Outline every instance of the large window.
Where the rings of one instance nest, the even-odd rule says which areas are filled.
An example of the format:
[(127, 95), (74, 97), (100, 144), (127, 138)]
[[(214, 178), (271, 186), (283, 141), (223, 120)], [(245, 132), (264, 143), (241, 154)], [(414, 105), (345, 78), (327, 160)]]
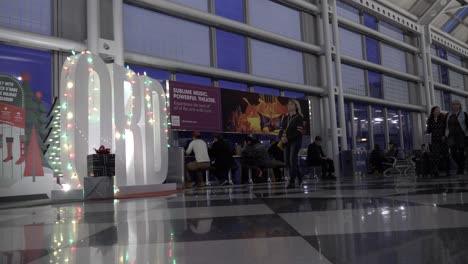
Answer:
[(455, 55), (451, 53), (448, 53), (447, 60), (448, 58), (448, 61), (459, 66), (462, 66), (462, 60), (460, 56)]
[(354, 113), (353, 132), (356, 143), (356, 148), (359, 149), (364, 148), (369, 150), (369, 124), (368, 107), (367, 105), (355, 104), (354, 107)]
[(220, 30), (216, 30), (216, 35), (217, 61), (219, 68), (235, 71), (242, 72), (246, 72), (247, 65), (246, 60), (246, 40), (243, 36)]
[(368, 71), (369, 88), (370, 92), (370, 96), (376, 98), (381, 98), (383, 97), (382, 90), (382, 75), (379, 73), (371, 71)]
[(409, 103), (409, 86), (407, 81), (400, 80), (392, 77), (386, 76), (383, 77), (384, 91), (384, 99), (386, 100), (407, 104)]
[(30, 32), (46, 35), (52, 35), (52, 0), (2, 0), (0, 3), (0, 27), (10, 28)]
[(212, 83), (210, 78), (202, 77), (194, 75), (179, 73), (177, 73), (176, 76), (176, 81), (181, 82), (190, 83), (195, 84), (208, 86), (212, 86)]
[(126, 50), (147, 55), (185, 62), (207, 66), (210, 66), (210, 56), (209, 33), (208, 27), (187, 21), (165, 15), (152, 11), (128, 5), (124, 5), (124, 43)]
[(51, 63), (51, 53), (49, 52), (35, 50), (0, 44), (0, 73), (14, 76), (19, 79), (23, 86), (28, 85), (36, 97), (40, 97), (47, 109), (49, 108), (52, 100), (52, 86)]
[(271, 44), (255, 40), (252, 40), (251, 44), (252, 50), (252, 70), (254, 75), (296, 83), (304, 84), (303, 63), (302, 53), (296, 51)]
[(366, 37), (366, 57), (367, 61), (378, 64), (380, 64), (380, 59), (379, 44), (377, 40), (369, 37)]
[(342, 52), (342, 54), (354, 57), (354, 58), (363, 59), (362, 42), (361, 35), (357, 33), (350, 31), (340, 27), (339, 29), (340, 39), (340, 48)]
[(386, 44), (382, 44), (381, 46), (382, 52), (382, 65), (400, 72), (407, 72), (406, 57), (405, 52), (399, 49), (392, 46)]
[(442, 96), (441, 91), (435, 90), (434, 89), (435, 105), (441, 107), (439, 108), (444, 109), (442, 105)]
[(244, 0), (216, 0), (215, 3), (215, 14), (219, 16), (220, 16), (240, 22), (244, 22), (245, 21), (244, 16)]
[(439, 83), (441, 82), (440, 77), (439, 67), (441, 67), (437, 64), (434, 64), (433, 62), (432, 67), (432, 73), (434, 82), (438, 82)]
[(338, 1), (336, 2), (337, 8), (337, 13), (338, 15), (347, 19), (353, 21), (357, 23), (361, 23), (360, 22), (359, 10), (356, 9), (342, 2)]
[(343, 63), (341, 67), (342, 73), (342, 78), (343, 88), (344, 92), (359, 95), (365, 96), (366, 94), (366, 89), (364, 71), (363, 69), (358, 68), (344, 64)]
[(389, 141), (394, 143), (396, 146), (401, 147), (400, 132), (400, 125), (398, 111), (394, 109), (387, 109), (387, 122), (389, 137)]
[(266, 87), (259, 86), (255, 86), (254, 85), (253, 90), (255, 93), (264, 94), (279, 96), (280, 95), (280, 91), (278, 89)]
[(243, 91), (248, 91), (248, 87), (247, 84), (240, 83), (228, 81), (220, 80), (218, 82), (219, 87), (229, 89)]
[(135, 72), (141, 74), (139, 75), (143, 75), (144, 73), (151, 78), (155, 79), (156, 80), (170, 80), (170, 72), (153, 68), (144, 66), (128, 64), (129, 68)]
[(202, 11), (208, 12), (208, 0), (168, 0), (179, 4), (188, 6), (193, 8), (198, 9)]
[(380, 21), (379, 31), (382, 33), (399, 40), (402, 41), (404, 40), (404, 35), (403, 31), (394, 26), (382, 21)]
[(410, 112), (402, 111), (401, 110), (402, 128), (404, 143), (404, 149), (411, 150), (413, 149), (413, 137), (412, 133), (413, 129), (412, 127), (413, 125), (412, 116)]
[(305, 99), (305, 97), (306, 97), (304, 93), (297, 92), (291, 91), (284, 91), (284, 96), (290, 98)]
[(301, 36), (300, 13), (297, 11), (268, 0), (256, 0), (252, 1), (248, 1), (249, 24), (253, 26), (298, 40), (301, 40)]
[(466, 89), (464, 87), (464, 78), (463, 74), (460, 73), (452, 70), (449, 70), (449, 82), (451, 87), (457, 89), (462, 90)]
[(377, 30), (378, 26), (378, 21), (376, 17), (370, 15), (365, 13), (363, 16), (363, 19), (364, 25), (375, 30)]
[(372, 124), (373, 128), (374, 144), (378, 144), (379, 145), (381, 149), (385, 149), (386, 145), (385, 144), (385, 134), (384, 117), (383, 108), (378, 106), (373, 106), (372, 109)]

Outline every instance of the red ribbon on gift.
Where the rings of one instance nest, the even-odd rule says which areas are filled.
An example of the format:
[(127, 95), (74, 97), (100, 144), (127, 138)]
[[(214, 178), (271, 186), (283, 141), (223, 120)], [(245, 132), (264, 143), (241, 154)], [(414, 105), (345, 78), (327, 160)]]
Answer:
[(95, 152), (97, 153), (95, 154), (110, 154), (110, 149), (105, 147), (104, 145), (101, 145), (99, 149), (94, 148)]

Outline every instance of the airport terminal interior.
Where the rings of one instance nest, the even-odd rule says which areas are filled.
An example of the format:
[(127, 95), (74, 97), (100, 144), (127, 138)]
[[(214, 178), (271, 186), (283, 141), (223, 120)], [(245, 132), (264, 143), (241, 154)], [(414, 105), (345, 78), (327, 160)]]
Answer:
[(380, 263), (468, 263), (468, 152), (468, 2), (464, 0), (10, 0), (0, 0), (0, 264), (33, 263), (167, 263), (171, 264), (212, 263)]

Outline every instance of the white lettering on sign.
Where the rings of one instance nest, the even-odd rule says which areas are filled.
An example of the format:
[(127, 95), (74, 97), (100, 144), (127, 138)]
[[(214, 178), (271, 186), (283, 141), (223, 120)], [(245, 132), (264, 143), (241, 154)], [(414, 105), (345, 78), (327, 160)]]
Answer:
[(166, 104), (166, 96), (160, 83), (146, 76), (139, 76), (130, 70), (115, 64), (106, 65), (99, 56), (87, 52), (69, 57), (63, 66), (61, 80), (61, 126), (62, 130), (61, 147), (62, 170), (64, 175), (64, 182), (71, 184), (72, 188), (80, 188), (83, 177), (87, 176), (86, 156), (95, 152), (94, 148), (104, 145), (116, 154), (116, 184), (118, 187), (132, 185), (157, 184), (165, 182), (168, 167)]

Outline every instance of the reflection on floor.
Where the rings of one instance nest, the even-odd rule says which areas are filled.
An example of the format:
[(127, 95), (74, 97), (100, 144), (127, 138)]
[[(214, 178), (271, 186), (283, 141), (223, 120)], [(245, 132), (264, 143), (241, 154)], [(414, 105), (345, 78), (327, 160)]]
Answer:
[(286, 189), (284, 184), (266, 184), (207, 188), (190, 190), (166, 197), (104, 201), (0, 210), (0, 263), (167, 263), (174, 264), (197, 263), (367, 263), (468, 263), (468, 248), (465, 241), (468, 236), (468, 179), (446, 178), (417, 180), (413, 176), (381, 179), (372, 178), (353, 180), (311, 182), (298, 189)]

